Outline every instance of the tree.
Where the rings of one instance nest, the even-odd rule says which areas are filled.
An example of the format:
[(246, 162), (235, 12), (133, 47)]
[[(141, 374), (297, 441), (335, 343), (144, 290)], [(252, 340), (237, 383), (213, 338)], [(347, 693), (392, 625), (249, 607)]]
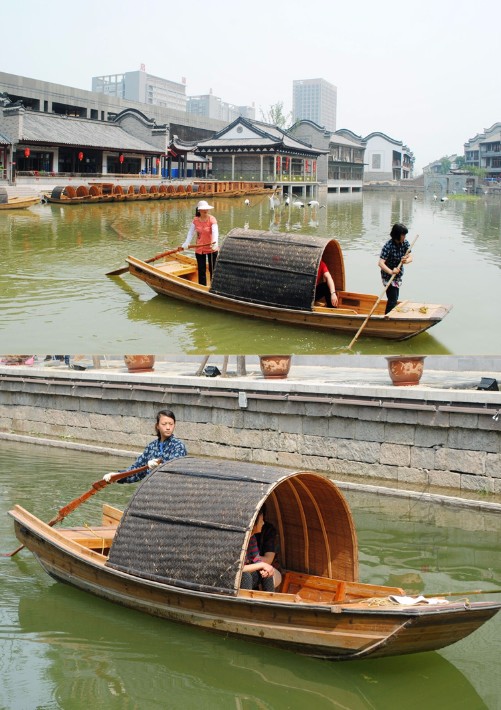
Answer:
[(448, 157), (444, 157), (439, 160), (441, 167), (441, 174), (445, 174), (449, 173), (451, 166), (451, 162), (449, 158)]
[(292, 116), (292, 112), (284, 113), (284, 105), (282, 101), (280, 101), (270, 106), (266, 113), (261, 107), (260, 109), (262, 120), (266, 122), (277, 126), (283, 129), (290, 123)]

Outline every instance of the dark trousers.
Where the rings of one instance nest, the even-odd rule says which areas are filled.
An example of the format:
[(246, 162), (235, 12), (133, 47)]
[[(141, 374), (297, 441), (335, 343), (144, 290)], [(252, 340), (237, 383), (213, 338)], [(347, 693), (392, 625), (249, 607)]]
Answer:
[(258, 570), (254, 572), (243, 572), (241, 580), (241, 588), (250, 590), (262, 588), (265, 591), (274, 592), (274, 576), (263, 578)]
[(316, 286), (315, 295), (315, 300), (320, 300), (321, 298), (325, 298), (327, 308), (328, 307), (333, 307), (331, 301), (331, 295), (329, 287), (327, 283), (321, 282)]
[(387, 296), (387, 303), (385, 311), (385, 314), (388, 314), (397, 304), (399, 296), (399, 288), (391, 284), (386, 292)]
[(196, 257), (198, 270), (198, 278), (199, 284), (203, 285), (207, 285), (206, 274), (207, 263), (208, 264), (210, 276), (212, 280), (212, 276), (218, 252), (217, 251), (206, 254), (202, 254), (196, 253)]

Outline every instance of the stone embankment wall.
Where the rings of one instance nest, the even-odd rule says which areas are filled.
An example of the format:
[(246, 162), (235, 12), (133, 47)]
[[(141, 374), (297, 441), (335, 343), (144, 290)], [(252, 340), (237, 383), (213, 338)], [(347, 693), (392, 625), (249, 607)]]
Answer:
[(481, 404), (456, 395), (454, 400), (437, 393), (374, 396), (341, 394), (333, 390), (320, 394), (305, 386), (274, 383), (274, 387), (260, 387), (253, 383), (192, 379), (193, 384), (179, 385), (176, 381), (154, 384), (135, 378), (133, 384), (126, 381), (100, 381), (87, 377), (80, 380), (38, 377), (3, 377), (0, 383), (0, 431), (91, 444), (109, 450), (125, 449), (138, 453), (153, 436), (153, 422), (158, 409), (173, 408), (178, 420), (177, 435), (185, 441), (190, 454), (250, 461), (318, 471), (346, 480), (354, 479), (374, 483), (379, 479), (423, 489), (429, 486), (501, 494), (501, 429), (496, 398)]

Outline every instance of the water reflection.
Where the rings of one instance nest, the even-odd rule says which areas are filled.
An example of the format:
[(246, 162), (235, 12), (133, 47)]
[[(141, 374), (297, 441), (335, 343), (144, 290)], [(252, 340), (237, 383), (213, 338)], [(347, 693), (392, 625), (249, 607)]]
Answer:
[[(207, 310), (174, 307), (171, 300), (163, 297), (163, 314), (159, 323), (156, 300), (149, 288), (125, 274), (122, 280), (132, 285), (144, 304), (140, 314), (131, 306), (130, 295), (117, 286), (118, 279), (106, 279), (105, 273), (124, 264), (128, 253), (145, 259), (182, 243), (194, 213), (195, 200), (182, 200), (73, 206), (39, 205), (29, 210), (0, 214), (0, 237), (2, 244), (0, 279), (0, 329), (10, 352), (90, 350), (120, 354), (138, 342), (148, 342), (148, 350), (159, 353), (180, 352), (188, 340), (193, 353), (199, 347), (189, 332), (183, 338), (179, 329), (205, 329)], [(501, 330), (492, 328), (501, 294), (501, 246), (500, 242), (501, 200), (496, 198), (435, 202), (426, 194), (414, 201), (412, 193), (362, 193), (351, 195), (329, 195), (323, 208), (283, 205), (270, 211), (268, 196), (252, 198), (248, 207), (241, 198), (217, 198), (214, 206), (222, 236), (235, 227), (305, 234), (316, 234), (338, 238), (344, 250), (347, 289), (380, 294), (381, 286), (377, 263), (379, 252), (393, 222), (402, 220), (409, 225), (411, 235), (420, 234), (414, 250), (414, 264), (407, 270), (401, 297), (455, 305), (451, 313), (433, 331), (432, 339), (413, 339), (406, 344), (359, 339), (357, 352), (390, 354), (400, 352), (472, 354), (494, 354), (501, 349)], [(209, 331), (211, 351), (238, 352), (243, 339), (248, 342), (247, 352), (255, 353), (258, 347), (270, 351), (279, 344), (285, 352), (327, 352), (347, 342), (329, 334), (298, 328), (284, 329), (277, 343), (275, 326), (245, 318), (232, 319), (230, 332), (224, 322), (224, 316), (216, 314), (216, 326)], [(470, 283), (480, 283), (488, 296), (481, 310), (471, 296)], [(171, 322), (173, 309), (179, 317)], [(173, 327), (178, 337), (171, 337)]]
[[(433, 707), (439, 693), (441, 708), (465, 707), (478, 709), (487, 707), (463, 674), (437, 653), (388, 661), (356, 662), (333, 664), (295, 656), (289, 653), (232, 639), (219, 638), (205, 632), (149, 618), (114, 606), (57, 583), (34, 594), (22, 594), (18, 606), (20, 633), (43, 657), (43, 679), (51, 685), (54, 696), (64, 700), (64, 708), (93, 707), (246, 708), (342, 708), (360, 710), (388, 707), (418, 708)], [(447, 698), (443, 698), (442, 688), (447, 688)]]

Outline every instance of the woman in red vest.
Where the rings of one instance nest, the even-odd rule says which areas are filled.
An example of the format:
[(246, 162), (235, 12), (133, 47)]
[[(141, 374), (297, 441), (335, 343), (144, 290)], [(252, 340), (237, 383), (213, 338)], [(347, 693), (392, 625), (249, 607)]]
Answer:
[(211, 278), (217, 257), (218, 249), (218, 226), (216, 218), (209, 214), (209, 210), (215, 209), (204, 200), (197, 203), (196, 213), (189, 230), (185, 241), (182, 246), (186, 250), (190, 245), (194, 234), (197, 233), (195, 248), (198, 270), (198, 280), (200, 285), (207, 285), (206, 270), (208, 265), (209, 271)]

